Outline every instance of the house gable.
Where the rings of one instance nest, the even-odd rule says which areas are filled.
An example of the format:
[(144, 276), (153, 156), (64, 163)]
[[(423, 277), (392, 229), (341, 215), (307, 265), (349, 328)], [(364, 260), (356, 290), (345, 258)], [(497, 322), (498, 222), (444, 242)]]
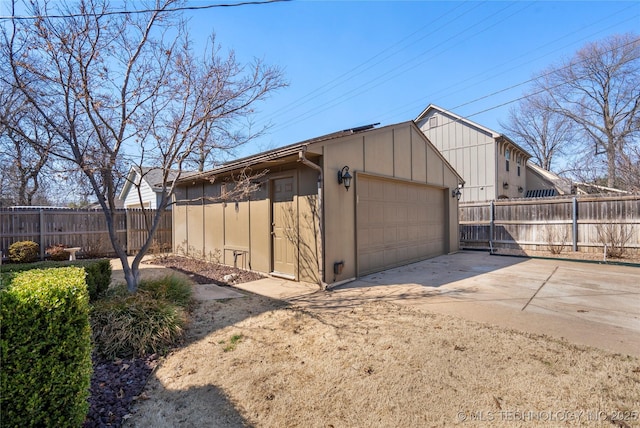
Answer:
[[(125, 208), (140, 208), (144, 205), (144, 208), (153, 209), (157, 209), (157, 196), (150, 184), (145, 179), (141, 179), (139, 172), (135, 169), (131, 167), (126, 182), (121, 192), (120, 197), (123, 200)], [(139, 194), (138, 194), (138, 186), (139, 188)]]
[(526, 187), (525, 163), (531, 156), (509, 138), (470, 120), (431, 104), (416, 119), (416, 124), (434, 145), (462, 176), (466, 182), (462, 195), (462, 201), (475, 201), (490, 200), (505, 197), (523, 197)]

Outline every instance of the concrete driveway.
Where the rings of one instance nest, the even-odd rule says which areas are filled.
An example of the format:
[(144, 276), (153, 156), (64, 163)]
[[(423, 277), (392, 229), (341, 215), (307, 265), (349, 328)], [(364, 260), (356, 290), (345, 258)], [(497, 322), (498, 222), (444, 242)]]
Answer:
[[(308, 286), (299, 288), (300, 293), (289, 293), (279, 298), (306, 305), (337, 309), (359, 304), (368, 300), (387, 300), (417, 309), (448, 314), (517, 330), (564, 339), (572, 343), (592, 346), (624, 354), (640, 356), (640, 268), (554, 260), (531, 259), (490, 255), (483, 252), (460, 252), (369, 275), (325, 293), (310, 293)], [(264, 287), (251, 287), (255, 293)], [(275, 282), (272, 293), (278, 289)]]

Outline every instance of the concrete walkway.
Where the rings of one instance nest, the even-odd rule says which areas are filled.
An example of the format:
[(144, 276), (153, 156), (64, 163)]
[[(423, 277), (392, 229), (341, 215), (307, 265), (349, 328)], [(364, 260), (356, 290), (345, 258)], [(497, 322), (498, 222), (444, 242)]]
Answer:
[(596, 347), (619, 353), (640, 356), (640, 268), (554, 260), (530, 259), (489, 255), (481, 252), (462, 252), (432, 259), (366, 276), (328, 292), (318, 292), (317, 286), (270, 278), (237, 286), (248, 291), (291, 302), (329, 310), (355, 306), (367, 301), (383, 300), (409, 306), (419, 310), (442, 313), (512, 329), (564, 339), (572, 343)]

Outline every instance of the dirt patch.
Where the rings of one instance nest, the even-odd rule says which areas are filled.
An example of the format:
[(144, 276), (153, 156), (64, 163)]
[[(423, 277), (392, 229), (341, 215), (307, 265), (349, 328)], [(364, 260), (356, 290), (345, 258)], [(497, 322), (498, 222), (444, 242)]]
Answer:
[(640, 265), (640, 253), (635, 253), (629, 252), (618, 258), (606, 257), (606, 260), (603, 253), (593, 252), (576, 252), (569, 250), (564, 250), (558, 254), (555, 254), (547, 250), (528, 250), (506, 249), (500, 248), (495, 250), (495, 254), (502, 255), (529, 257), (537, 257), (563, 259), (570, 260), (615, 263), (628, 263)]
[[(640, 398), (637, 393), (640, 382), (640, 359), (574, 345), (543, 336), (526, 334), (443, 315), (427, 313), (387, 302), (370, 302), (354, 307), (316, 304), (287, 304), (253, 294), (240, 299), (200, 302), (195, 308), (185, 347), (176, 350), (162, 360), (145, 390), (146, 401), (139, 402), (125, 427), (150, 427), (329, 426), (489, 426), (610, 425), (613, 418), (634, 427), (640, 423)], [(322, 302), (332, 298), (318, 295)]]

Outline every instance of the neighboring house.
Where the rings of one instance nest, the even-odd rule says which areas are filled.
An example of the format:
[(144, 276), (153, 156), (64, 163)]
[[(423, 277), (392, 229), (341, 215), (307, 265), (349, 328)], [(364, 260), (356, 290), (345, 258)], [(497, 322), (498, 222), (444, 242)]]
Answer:
[(519, 198), (536, 195), (553, 196), (553, 189), (557, 189), (553, 180), (549, 181), (547, 175), (541, 173), (541, 169), (527, 161), (532, 157), (528, 152), (504, 135), (436, 106), (431, 103), (415, 120), (418, 126), (449, 162), (464, 178), (465, 184), (462, 194), (461, 201), (467, 202), (491, 200), (505, 198)]
[(529, 198), (536, 197), (545, 197), (569, 195), (574, 193), (573, 185), (571, 180), (559, 176), (529, 161), (526, 170), (526, 181), (527, 189), (525, 197)]
[[(367, 274), (458, 250), (458, 201), (455, 194), (462, 179), (413, 122), (409, 121), (380, 128), (371, 125), (335, 133), (241, 159), (178, 181), (173, 212), (174, 246), (195, 256), (216, 259), (222, 263), (294, 280), (314, 282), (328, 287)], [(259, 190), (240, 200), (225, 197), (234, 185), (234, 176), (249, 170), (258, 175), (254, 181)], [(339, 174), (352, 177), (349, 184), (344, 178), (339, 184)]]
[[(152, 209), (157, 209), (161, 200), (162, 195), (163, 177), (163, 172), (161, 168), (154, 168), (144, 167), (140, 168), (133, 166), (130, 170), (123, 188), (120, 195), (120, 199), (124, 202), (124, 208), (129, 209), (143, 208)], [(176, 172), (170, 172), (168, 179), (172, 180), (176, 177)], [(171, 209), (170, 205), (167, 209)]]

